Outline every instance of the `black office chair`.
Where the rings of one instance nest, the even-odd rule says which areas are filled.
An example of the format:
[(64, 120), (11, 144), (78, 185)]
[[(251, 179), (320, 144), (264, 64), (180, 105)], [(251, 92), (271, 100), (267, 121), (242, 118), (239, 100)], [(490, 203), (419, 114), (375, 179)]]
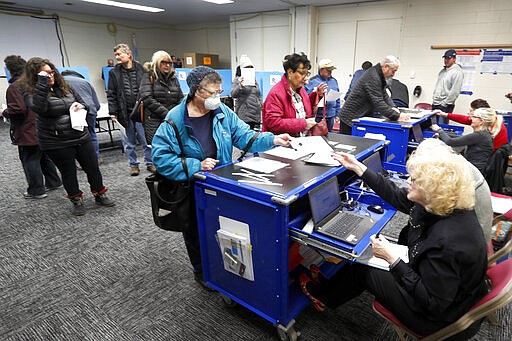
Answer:
[(392, 79), (388, 83), (391, 93), (391, 98), (397, 107), (403, 107), (408, 108), (409, 106), (409, 95), (407, 86), (396, 79)]
[(505, 184), (505, 176), (508, 166), (508, 162), (509, 156), (512, 151), (512, 146), (508, 143), (495, 150), (489, 159), (486, 167), (484, 176), (489, 186), (491, 191), (497, 193), (503, 193), (503, 188)]

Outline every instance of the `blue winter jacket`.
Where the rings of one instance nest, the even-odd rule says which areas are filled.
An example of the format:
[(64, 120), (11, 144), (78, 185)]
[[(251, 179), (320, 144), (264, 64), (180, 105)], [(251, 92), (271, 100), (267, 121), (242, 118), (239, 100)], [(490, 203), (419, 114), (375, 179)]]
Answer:
[[(213, 126), (212, 134), (216, 144), (218, 165), (226, 164), (232, 161), (233, 146), (243, 150), (248, 144), (252, 136), (256, 133), (231, 110), (226, 105), (222, 104), (214, 111)], [(152, 156), (153, 162), (160, 174), (175, 181), (187, 181), (181, 162), (180, 151), (173, 127), (164, 121), (156, 131), (152, 144)], [(205, 154), (190, 125), (190, 120), (186, 111), (186, 97), (180, 104), (170, 110), (166, 117), (171, 119), (176, 125), (179, 131), (185, 152), (188, 169), (188, 179), (192, 181), (194, 173), (201, 171), (201, 161), (206, 158)], [(248, 152), (259, 152), (267, 150), (274, 146), (274, 134), (267, 132), (262, 132), (254, 141)]]
[[(309, 95), (318, 85), (322, 83), (326, 83), (328, 87), (326, 91), (326, 95), (330, 90), (334, 90), (339, 92), (339, 88), (338, 83), (336, 79), (332, 77), (328, 79), (324, 78), (318, 74), (311, 78), (308, 83), (304, 87)], [(338, 115), (340, 111), (340, 98), (335, 101), (326, 101), (326, 118), (334, 117)], [(323, 115), (323, 113), (320, 109), (316, 115)]]

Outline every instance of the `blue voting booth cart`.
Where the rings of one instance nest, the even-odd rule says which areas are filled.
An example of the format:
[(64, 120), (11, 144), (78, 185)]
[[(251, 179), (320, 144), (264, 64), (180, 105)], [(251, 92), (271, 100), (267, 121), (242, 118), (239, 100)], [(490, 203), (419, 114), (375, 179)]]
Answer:
[[(292, 268), (292, 245), (306, 245), (327, 254), (352, 262), (368, 247), (370, 235), (378, 233), (396, 212), (391, 206), (375, 195), (362, 195), (352, 192), (351, 197), (360, 200), (360, 210), (371, 204), (378, 204), (385, 208), (385, 212), (371, 217), (376, 221), (372, 229), (354, 246), (311, 231), (304, 231), (310, 217), (308, 192), (326, 181), (336, 176), (340, 186), (355, 175), (340, 166), (327, 166), (307, 163), (303, 157), (294, 160), (265, 153), (261, 153), (244, 159), (241, 163), (237, 162), (220, 167), (210, 172), (201, 172), (196, 175), (195, 195), (205, 283), (222, 294), (225, 304), (240, 304), (275, 325), (281, 340), (294, 340), (298, 337), (294, 327), (294, 319), (310, 302), (302, 293), (297, 282), (289, 272)], [(351, 152), (361, 160), (385, 148), (385, 142), (346, 135), (330, 134), (329, 139), (343, 148), (353, 147)], [(331, 277), (344, 263), (322, 262), (322, 272)], [(255, 165), (281, 165), (274, 170), (265, 172), (242, 167), (243, 163)]]
[[(434, 132), (429, 129), (431, 124), (431, 118), (434, 114), (430, 112), (418, 118), (407, 121), (391, 121), (384, 119), (369, 117), (363, 117), (353, 120), (352, 135), (361, 137), (370, 136), (373, 138), (381, 138), (390, 142), (384, 154), (382, 165), (387, 170), (402, 173), (406, 173), (406, 162), (408, 156), (424, 138), (428, 138), (433, 136)], [(451, 134), (462, 135), (465, 127), (452, 125), (439, 124), (440, 127)]]

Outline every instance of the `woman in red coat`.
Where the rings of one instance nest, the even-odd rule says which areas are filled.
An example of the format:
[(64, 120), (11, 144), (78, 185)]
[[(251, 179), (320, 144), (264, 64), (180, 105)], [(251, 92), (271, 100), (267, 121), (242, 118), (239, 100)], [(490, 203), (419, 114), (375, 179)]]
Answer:
[[(490, 108), (490, 106), (486, 100), (481, 99), (477, 99), (471, 102), (470, 107), (469, 115), (440, 112), (436, 112), (437, 115), (442, 116), (459, 123), (467, 125), (471, 125), (471, 120), (470, 116), (476, 109), (481, 108)], [(496, 119), (494, 123), (490, 126), (490, 130), (494, 140), (493, 152), (497, 149), (508, 142), (508, 135), (507, 130), (503, 122), (503, 117), (500, 115), (496, 115)]]
[(326, 83), (319, 85), (316, 90), (308, 94), (303, 87), (307, 83), (310, 72), (311, 65), (305, 53), (295, 54), (285, 56), (283, 66), (285, 73), (279, 83), (275, 84), (269, 92), (263, 105), (262, 112), (262, 131), (268, 131), (275, 134), (288, 133), (293, 136), (299, 136), (303, 135), (312, 127), (316, 124), (315, 118), (313, 114), (313, 109), (315, 105), (324, 94), (327, 87)]

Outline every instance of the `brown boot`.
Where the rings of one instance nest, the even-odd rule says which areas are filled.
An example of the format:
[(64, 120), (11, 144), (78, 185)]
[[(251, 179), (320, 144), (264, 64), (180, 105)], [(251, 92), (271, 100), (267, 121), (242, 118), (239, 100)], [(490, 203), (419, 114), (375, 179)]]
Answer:
[(130, 176), (138, 176), (140, 174), (140, 170), (138, 166), (131, 166)]

